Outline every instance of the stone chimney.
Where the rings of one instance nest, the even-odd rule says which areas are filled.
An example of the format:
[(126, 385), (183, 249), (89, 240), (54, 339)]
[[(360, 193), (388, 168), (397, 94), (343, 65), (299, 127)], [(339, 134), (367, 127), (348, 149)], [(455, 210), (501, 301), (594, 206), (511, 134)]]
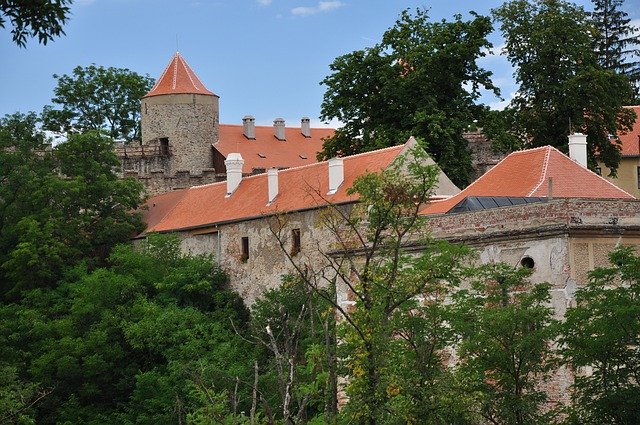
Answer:
[(255, 119), (252, 115), (248, 115), (244, 117), (243, 118), (243, 132), (244, 136), (248, 139), (253, 140), (255, 139)]
[(279, 192), (278, 181), (278, 168), (269, 168), (267, 172), (268, 178), (268, 204), (271, 204)]
[(570, 158), (579, 164), (586, 168), (587, 166), (587, 135), (580, 133), (573, 133), (568, 136), (569, 142), (569, 154)]
[(225, 161), (224, 161), (227, 172), (227, 196), (229, 196), (236, 190), (240, 183), (242, 179), (242, 170), (244, 161), (240, 153), (230, 153)]
[(328, 194), (335, 194), (337, 190), (344, 180), (344, 166), (342, 158), (333, 158), (328, 161), (329, 177), (329, 190)]
[(286, 140), (285, 133), (285, 120), (282, 118), (276, 118), (274, 121), (274, 129), (275, 137), (279, 140), (284, 141)]
[(308, 117), (303, 117), (301, 120), (301, 131), (303, 135), (306, 139), (311, 137), (310, 118)]

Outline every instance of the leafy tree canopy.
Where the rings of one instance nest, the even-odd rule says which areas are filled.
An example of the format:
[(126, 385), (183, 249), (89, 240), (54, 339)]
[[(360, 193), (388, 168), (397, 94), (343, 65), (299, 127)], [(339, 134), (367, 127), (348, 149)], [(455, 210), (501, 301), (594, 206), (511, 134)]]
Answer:
[(27, 37), (37, 37), (40, 44), (44, 44), (56, 37), (64, 34), (63, 26), (66, 22), (70, 13), (69, 6), (73, 0), (33, 0), (29, 1), (19, 0), (0, 0), (0, 28), (5, 28), (8, 19), (12, 27), (11, 32), (13, 42), (22, 47), (26, 47)]
[(469, 407), (488, 423), (497, 424), (542, 424), (550, 422), (551, 414), (544, 410), (548, 397), (540, 388), (554, 364), (550, 345), (556, 335), (553, 318), (553, 310), (548, 304), (550, 300), (550, 285), (546, 283), (531, 284), (527, 279), (532, 269), (521, 268), (515, 269), (507, 264), (490, 264), (472, 270), (471, 282), (468, 288), (453, 294), (455, 313), (452, 317), (452, 323), (460, 337), (458, 353), (461, 360), (457, 370), (462, 391), (470, 396)]
[(522, 144), (531, 147), (552, 145), (565, 152), (569, 151), (567, 137), (570, 131), (580, 131), (588, 135), (589, 166), (595, 166), (598, 159), (615, 173), (621, 157), (619, 144), (610, 136), (631, 130), (636, 113), (622, 107), (631, 101), (633, 92), (628, 79), (600, 66), (592, 48), (593, 32), (586, 11), (574, 4), (558, 0), (539, 0), (533, 1), (513, 0), (492, 11), (499, 24), (506, 41), (505, 51), (510, 62), (516, 69), (515, 75), (520, 87), (510, 106), (515, 115), (513, 133), (520, 135)]
[(109, 254), (111, 247), (128, 239), (143, 228), (140, 216), (131, 212), (141, 203), (142, 185), (133, 179), (119, 179), (112, 170), (119, 164), (111, 140), (96, 133), (72, 135), (68, 141), (52, 149), (42, 144), (44, 137), (36, 128), (37, 119), (34, 114), (17, 114), (0, 119), (0, 214), (0, 294), (18, 296), (23, 289), (54, 285), (66, 269), (81, 261), (88, 261), (94, 265), (100, 264)]
[(589, 283), (576, 292), (576, 307), (568, 309), (562, 335), (565, 360), (578, 370), (574, 386), (572, 419), (575, 423), (586, 424), (632, 424), (640, 422), (640, 260), (633, 247), (620, 247), (609, 255), (611, 266), (594, 269), (589, 276)]
[(332, 73), (321, 82), (327, 87), (320, 114), (323, 120), (339, 119), (344, 125), (333, 137), (325, 141), (320, 157), (326, 158), (338, 155), (348, 155), (403, 143), (411, 135), (424, 139), (429, 154), (456, 184), (464, 186), (469, 182), (471, 161), (466, 142), (461, 136), (480, 111), (475, 104), (482, 88), (497, 91), (490, 80), (491, 73), (478, 66), (477, 61), (491, 45), (486, 38), (492, 30), (490, 19), (473, 13), (471, 19), (466, 21), (459, 14), (451, 21), (431, 22), (426, 9), (417, 9), (413, 14), (408, 10), (403, 11), (395, 25), (384, 33), (382, 41), (372, 47), (350, 53), (336, 58), (330, 66)]
[[(42, 424), (65, 423), (184, 423), (187, 415), (207, 406), (211, 400), (197, 397), (193, 390), (204, 385), (217, 393), (231, 392), (236, 376), (245, 380), (253, 350), (235, 333), (247, 328), (248, 312), (237, 295), (227, 289), (227, 277), (209, 257), (193, 257), (180, 255), (177, 238), (156, 237), (152, 235), (147, 244), (135, 249), (129, 244), (115, 248), (106, 267), (89, 271), (81, 265), (68, 271), (57, 287), (32, 290), (25, 293), (19, 303), (0, 305), (0, 370), (12, 373), (3, 380), (8, 386), (0, 395), (0, 407), (7, 406), (6, 412), (14, 417), (21, 414)], [(15, 395), (19, 391), (38, 402), (18, 412), (21, 405)], [(228, 398), (221, 401), (228, 410)]]
[(45, 107), (43, 113), (44, 128), (55, 132), (71, 134), (80, 133), (92, 130), (100, 130), (113, 139), (132, 141), (140, 138), (140, 100), (152, 87), (153, 79), (148, 76), (143, 76), (127, 69), (92, 65), (85, 67), (77, 66), (70, 75), (53, 75), (57, 82), (52, 100), (59, 108), (50, 105)]

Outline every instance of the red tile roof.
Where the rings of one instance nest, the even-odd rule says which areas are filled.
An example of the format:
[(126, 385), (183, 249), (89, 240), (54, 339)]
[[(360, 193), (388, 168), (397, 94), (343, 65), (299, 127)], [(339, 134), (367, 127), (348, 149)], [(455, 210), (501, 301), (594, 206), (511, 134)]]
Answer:
[(629, 133), (625, 134), (620, 134), (618, 135), (622, 145), (622, 156), (627, 156), (635, 157), (640, 156), (640, 106), (631, 106), (627, 108), (633, 109), (637, 116), (636, 120), (632, 129)]
[(477, 180), (456, 195), (442, 201), (435, 201), (425, 207), (421, 212), (425, 214), (433, 214), (444, 213), (468, 196), (548, 197), (548, 178), (552, 177), (552, 196), (559, 198), (598, 198), (605, 199), (616, 198), (635, 199), (632, 195), (620, 189), (600, 176), (581, 166), (556, 149), (550, 146), (515, 152), (509, 155)]
[(366, 172), (376, 172), (389, 166), (393, 160), (406, 150), (410, 144), (403, 145), (352, 156), (344, 158), (344, 181), (334, 195), (328, 195), (328, 162), (322, 162), (300, 167), (283, 170), (278, 173), (279, 193), (272, 203), (268, 205), (268, 187), (267, 174), (260, 174), (243, 178), (239, 186), (231, 196), (226, 196), (226, 181), (184, 189), (150, 198), (145, 205), (147, 209), (143, 211), (144, 219), (148, 226), (146, 232), (169, 231), (201, 227), (285, 212), (309, 209), (330, 203), (343, 203), (357, 200), (357, 195), (347, 195), (346, 190), (352, 186), (355, 179)]
[(231, 152), (240, 152), (245, 162), (244, 167), (245, 172), (250, 172), (254, 169), (281, 168), (296, 167), (316, 163), (316, 154), (322, 149), (323, 139), (331, 136), (335, 133), (335, 129), (325, 128), (311, 128), (311, 138), (306, 138), (301, 132), (301, 128), (286, 127), (285, 132), (286, 140), (282, 141), (277, 139), (274, 134), (274, 128), (270, 126), (255, 126), (255, 140), (249, 140), (243, 134), (243, 125), (237, 125), (219, 124), (219, 141), (212, 146), (226, 158)]
[(171, 94), (193, 94), (214, 95), (214, 93), (208, 90), (189, 66), (180, 54), (177, 51), (154, 86), (144, 97)]

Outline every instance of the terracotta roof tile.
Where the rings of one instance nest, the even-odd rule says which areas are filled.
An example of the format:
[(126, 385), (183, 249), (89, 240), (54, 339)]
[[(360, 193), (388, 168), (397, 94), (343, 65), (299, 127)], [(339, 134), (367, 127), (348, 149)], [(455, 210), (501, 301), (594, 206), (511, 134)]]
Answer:
[(193, 94), (214, 95), (214, 93), (208, 90), (189, 66), (180, 54), (177, 51), (154, 86), (144, 97), (171, 94)]
[(344, 181), (335, 194), (328, 196), (328, 162), (322, 162), (300, 167), (283, 170), (278, 173), (279, 193), (272, 203), (268, 205), (268, 189), (267, 174), (260, 174), (243, 178), (239, 186), (231, 196), (226, 196), (226, 182), (221, 182), (179, 190), (171, 193), (152, 197), (146, 202), (146, 210), (143, 210), (144, 218), (148, 225), (147, 232), (187, 229), (285, 212), (308, 209), (331, 203), (341, 203), (358, 200), (356, 196), (345, 193), (352, 185), (356, 177), (366, 172), (376, 172), (387, 167), (394, 159), (406, 149), (407, 144), (344, 158)]
[(620, 134), (618, 135), (622, 145), (622, 156), (630, 156), (635, 157), (640, 156), (640, 106), (630, 106), (629, 108), (633, 109), (637, 116), (636, 120), (632, 129), (629, 133), (625, 134)]
[(316, 154), (322, 149), (323, 139), (331, 136), (335, 133), (335, 129), (325, 128), (311, 128), (311, 138), (306, 138), (302, 133), (300, 128), (286, 127), (285, 132), (286, 140), (282, 141), (277, 139), (274, 134), (273, 126), (255, 126), (255, 140), (248, 140), (243, 134), (243, 125), (238, 125), (219, 124), (219, 141), (212, 146), (226, 158), (231, 152), (240, 152), (245, 162), (244, 167), (245, 172), (250, 172), (254, 169), (283, 168), (296, 167), (316, 163)]
[(458, 194), (446, 200), (432, 202), (422, 210), (422, 214), (432, 214), (445, 213), (465, 198), (469, 196), (547, 197), (548, 193), (548, 178), (552, 176), (552, 196), (560, 198), (622, 198), (633, 199), (634, 197), (606, 180), (600, 176), (581, 166), (553, 147), (547, 146), (512, 153)]

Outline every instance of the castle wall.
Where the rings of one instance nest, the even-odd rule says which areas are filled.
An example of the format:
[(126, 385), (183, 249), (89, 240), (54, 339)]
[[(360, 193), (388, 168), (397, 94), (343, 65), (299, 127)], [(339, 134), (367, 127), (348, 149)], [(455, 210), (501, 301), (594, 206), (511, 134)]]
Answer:
[(471, 155), (473, 172), (471, 177), (471, 181), (474, 181), (484, 174), (501, 160), (506, 155), (495, 152), (492, 147), (492, 142), (480, 131), (475, 132), (468, 132), (463, 134), (463, 138), (468, 141), (468, 148)]
[(136, 178), (142, 183), (146, 190), (148, 196), (152, 196), (170, 191), (222, 181), (226, 178), (226, 175), (217, 173), (214, 169), (206, 169), (198, 174), (192, 174), (188, 171), (184, 171), (173, 174), (168, 174), (162, 170), (153, 170), (146, 174), (133, 170), (128, 170), (123, 173), (123, 177), (131, 177)]

